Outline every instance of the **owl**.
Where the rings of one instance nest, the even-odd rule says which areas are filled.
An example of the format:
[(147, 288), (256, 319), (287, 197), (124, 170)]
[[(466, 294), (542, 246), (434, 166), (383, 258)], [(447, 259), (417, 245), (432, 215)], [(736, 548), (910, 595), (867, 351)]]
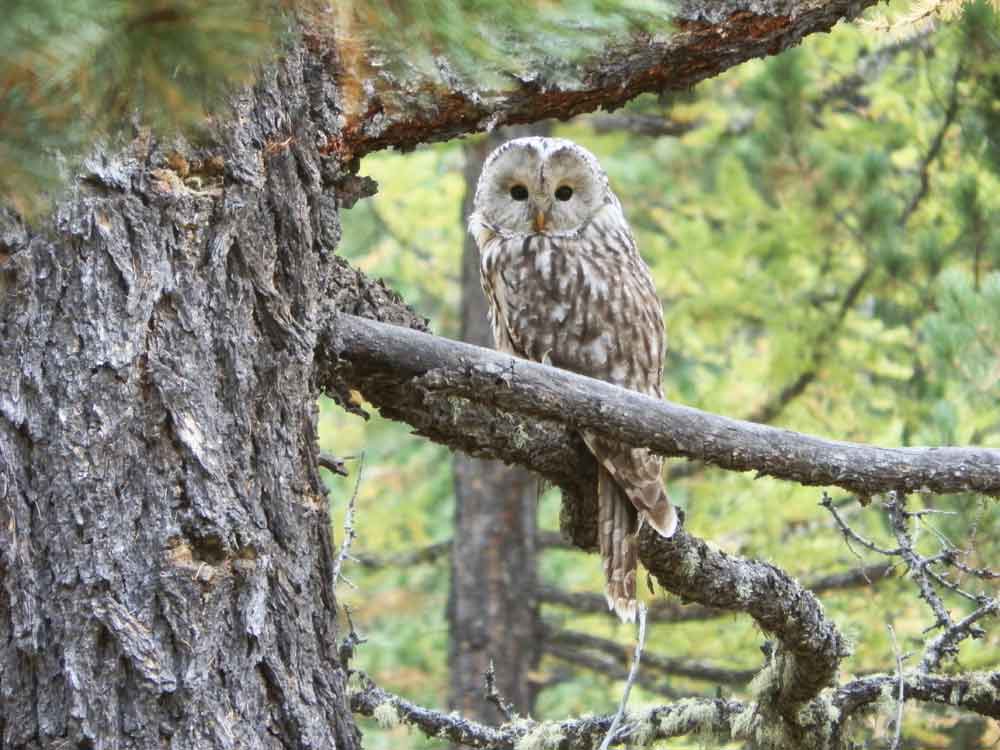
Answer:
[[(666, 340), (661, 307), (649, 270), (641, 258), (619, 202), (595, 156), (570, 140), (529, 136), (504, 143), (488, 156), (479, 179), (468, 227), (481, 252), (481, 282), (487, 301), (497, 350), (579, 373), (662, 399), (661, 381)], [(584, 431), (582, 437), (598, 464), (598, 541), (604, 569), (608, 606), (624, 621), (634, 621), (636, 610), (637, 531), (646, 522), (665, 538), (674, 534), (677, 520), (661, 478), (662, 460), (643, 448), (636, 448)]]

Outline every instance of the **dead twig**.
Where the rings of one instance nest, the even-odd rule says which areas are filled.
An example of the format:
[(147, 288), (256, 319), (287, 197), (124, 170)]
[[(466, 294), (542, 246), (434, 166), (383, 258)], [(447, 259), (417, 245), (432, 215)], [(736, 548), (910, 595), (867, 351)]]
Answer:
[(917, 584), (922, 599), (929, 605), (937, 620), (932, 627), (946, 627), (952, 624), (951, 617), (940, 596), (930, 583), (928, 571), (929, 560), (915, 551), (906, 513), (906, 495), (891, 491), (884, 506), (889, 517), (890, 525), (899, 545), (895, 553), (902, 558), (911, 572), (911, 576)]
[(350, 546), (356, 537), (354, 526), (354, 516), (356, 508), (356, 501), (362, 478), (365, 464), (365, 455), (363, 452), (360, 457), (355, 486), (346, 508), (343, 527), (344, 531), (344, 536), (333, 565), (333, 587), (342, 579), (351, 587), (356, 588), (349, 580), (343, 577), (341, 572), (344, 561), (349, 557)]
[(943, 658), (948, 655), (953, 655), (957, 653), (959, 643), (968, 637), (979, 638), (985, 634), (983, 630), (976, 625), (977, 621), (988, 616), (994, 616), (1000, 613), (1000, 601), (991, 598), (965, 618), (951, 625), (928, 644), (919, 668), (923, 672), (930, 672), (936, 669)]
[(317, 461), (320, 467), (324, 468), (340, 476), (348, 477), (348, 471), (345, 464), (345, 459), (340, 458), (329, 453), (321, 451), (318, 456)]
[(351, 609), (346, 603), (343, 606), (348, 625), (349, 631), (340, 644), (338, 648), (338, 652), (340, 659), (342, 665), (346, 668), (352, 660), (357, 646), (365, 643), (367, 639), (359, 635), (356, 630), (351, 615)]
[(493, 659), (491, 657), (485, 677), (486, 699), (495, 705), (508, 722), (513, 721), (516, 716), (513, 706), (502, 697), (496, 686), (496, 678), (495, 667)]

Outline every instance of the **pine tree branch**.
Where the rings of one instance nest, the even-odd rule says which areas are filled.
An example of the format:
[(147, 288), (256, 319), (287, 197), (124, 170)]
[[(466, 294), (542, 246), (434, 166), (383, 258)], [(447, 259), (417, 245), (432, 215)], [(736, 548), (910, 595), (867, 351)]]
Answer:
[[(836, 486), (864, 497), (891, 490), (945, 493), (970, 492), (1000, 496), (1000, 451), (974, 448), (884, 448), (823, 439), (763, 425), (739, 421), (644, 396), (595, 379), (434, 336), (349, 315), (340, 315), (326, 342), (326, 362), (341, 361), (340, 376), (351, 380), (376, 405), (378, 388), (397, 388), (409, 393), (392, 395), (417, 407), (427, 395), (445, 396), (456, 407), (455, 399), (489, 406), (492, 410), (559, 423), (573, 431), (586, 429), (616, 440), (647, 447), (660, 454), (701, 460), (729, 470), (746, 471), (808, 485)], [(520, 463), (546, 474), (545, 468), (518, 448), (500, 445), (496, 435), (491, 446), (479, 446), (479, 452)], [(439, 423), (441, 441), (460, 449), (466, 439)], [(426, 414), (417, 429), (428, 429), (438, 415)], [(565, 479), (568, 467), (565, 462), (553, 480)], [(522, 435), (521, 450), (531, 440)], [(550, 439), (547, 452), (557, 449)], [(579, 459), (568, 462), (576, 470)]]
[[(805, 35), (828, 30), (841, 20), (851, 20), (876, 0), (789, 0), (772, 9), (750, 0), (734, 0), (724, 3), (685, 0), (671, 20), (679, 32), (663, 38), (637, 34), (627, 42), (609, 45), (608, 49), (581, 65), (571, 83), (548, 74), (542, 64), (530, 79), (514, 79), (516, 85), (508, 90), (486, 90), (451, 79), (446, 89), (432, 81), (401, 81), (386, 66), (372, 70), (342, 131), (324, 147), (346, 161), (386, 147), (409, 148), (423, 142), (448, 139), (501, 126), (530, 123), (551, 118), (563, 119), (599, 109), (613, 110), (642, 93), (686, 89), (746, 60), (778, 53), (799, 43)], [(307, 42), (318, 58), (337, 61), (331, 35), (318, 27), (307, 34)]]
[(899, 226), (904, 228), (929, 191), (930, 179), (930, 168), (939, 156), (947, 132), (956, 119), (959, 108), (959, 87), (964, 71), (964, 62), (959, 62), (953, 74), (949, 97), (943, 119), (919, 167), (919, 186), (909, 201), (899, 219)]
[(899, 54), (913, 49), (927, 46), (933, 31), (928, 29), (913, 35), (887, 44), (859, 57), (852, 72), (840, 78), (824, 90), (813, 104), (813, 110), (818, 115), (828, 106), (840, 102), (855, 102), (859, 97), (858, 91), (879, 78), (889, 65)]

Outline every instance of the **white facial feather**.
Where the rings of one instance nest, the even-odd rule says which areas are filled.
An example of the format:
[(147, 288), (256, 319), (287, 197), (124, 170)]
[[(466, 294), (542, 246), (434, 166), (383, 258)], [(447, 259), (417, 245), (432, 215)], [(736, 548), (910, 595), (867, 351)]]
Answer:
[[(525, 235), (539, 232), (538, 215), (543, 216), (544, 234), (559, 235), (576, 231), (608, 205), (619, 206), (610, 190), (606, 176), (593, 154), (571, 141), (555, 138), (527, 137), (510, 141), (497, 148), (487, 159), (477, 186), (474, 204), (475, 212), (470, 218), (470, 230), (475, 234), (483, 230), (482, 225), (497, 233), (507, 235)], [(567, 199), (561, 199), (567, 188), (572, 192)], [(516, 198), (511, 192), (516, 189), (524, 189)]]

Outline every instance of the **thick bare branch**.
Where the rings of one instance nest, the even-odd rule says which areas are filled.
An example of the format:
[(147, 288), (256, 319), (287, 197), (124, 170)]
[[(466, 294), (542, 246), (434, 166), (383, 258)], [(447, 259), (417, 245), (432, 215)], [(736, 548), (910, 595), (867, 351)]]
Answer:
[[(884, 448), (823, 439), (772, 427), (735, 420), (643, 396), (591, 378), (427, 334), (348, 315), (339, 315), (329, 353), (352, 363), (357, 386), (364, 390), (366, 377), (377, 373), (379, 378), (411, 392), (410, 401), (429, 393), (459, 397), (517, 414), (559, 422), (575, 430), (585, 429), (635, 445), (642, 445), (664, 455), (699, 459), (730, 470), (750, 471), (807, 485), (837, 486), (865, 497), (884, 491), (978, 492), (1000, 496), (1000, 451), (971, 448)], [(495, 444), (493, 455), (510, 461), (508, 448)], [(537, 470), (530, 459), (519, 462)]]

